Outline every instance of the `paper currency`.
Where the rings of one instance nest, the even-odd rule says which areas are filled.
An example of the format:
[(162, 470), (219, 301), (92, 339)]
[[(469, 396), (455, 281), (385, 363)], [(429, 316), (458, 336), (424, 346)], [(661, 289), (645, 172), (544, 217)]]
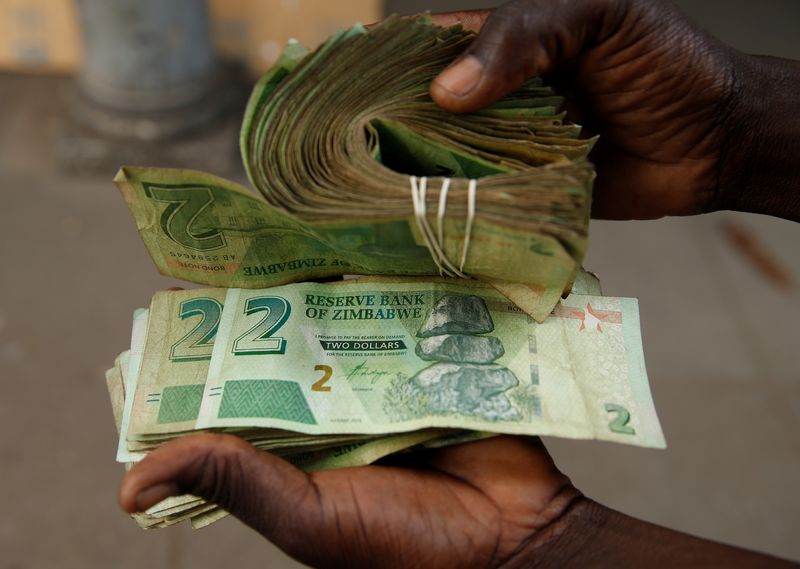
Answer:
[[(660, 448), (665, 444), (646, 381), (636, 300), (575, 293), (560, 303), (548, 321), (540, 325), (486, 283), (437, 278), (434, 283), (421, 279), (375, 277), (324, 284), (304, 283), (262, 290), (202, 289), (156, 293), (148, 310), (136, 310), (130, 351), (123, 354), (106, 376), (120, 431), (120, 462), (139, 461), (152, 449), (170, 439), (203, 430), (223, 430), (237, 435), (310, 471), (366, 465), (387, 455), (418, 447), (434, 448), (502, 433), (589, 438)], [(223, 517), (226, 513), (194, 496), (172, 498), (135, 517), (141, 527), (157, 528), (192, 519), (193, 527), (203, 527)], [(599, 292), (597, 280), (586, 273), (576, 280), (579, 292)]]
[(470, 115), (453, 115), (438, 108), (427, 94), (430, 81), (472, 41), (473, 35), (458, 28), (439, 29), (424, 18), (391, 18), (368, 31), (359, 26), (338, 34), (311, 54), (295, 42), (254, 88), (242, 126), (241, 147), (245, 168), (259, 195), (226, 180), (196, 171), (124, 167), (115, 179), (137, 222), (141, 237), (162, 274), (211, 286), (258, 288), (342, 274), (452, 275), (464, 273), (489, 282), (510, 283), (509, 298), (536, 297), (539, 302), (526, 302), (536, 320), (544, 320), (563, 293), (569, 291), (586, 250), (593, 170), (586, 157), (594, 141), (579, 138), (580, 128), (564, 122), (558, 108), (562, 101), (536, 79), (489, 109)]
[[(646, 381), (636, 300), (602, 297), (597, 279), (578, 270), (586, 249), (593, 170), (586, 157), (594, 141), (579, 139), (580, 127), (563, 123), (559, 99), (536, 78), (496, 105), (472, 115), (451, 115), (436, 107), (427, 94), (430, 81), (472, 41), (473, 35), (456, 28), (438, 29), (425, 18), (390, 19), (367, 32), (361, 25), (337, 34), (313, 53), (294, 42), (254, 89), (243, 122), (240, 141), (244, 165), (256, 193), (227, 180), (197, 171), (123, 167), (115, 178), (151, 255), (162, 274), (221, 288), (157, 293), (148, 309), (135, 312), (131, 345), (106, 376), (120, 438), (117, 459), (129, 466), (166, 441), (199, 431), (230, 432), (309, 471), (365, 465), (393, 453), (458, 444), (502, 433), (589, 438), (660, 448), (664, 441)], [(195, 496), (179, 496), (164, 501), (134, 519), (144, 528), (166, 527), (187, 519), (202, 528), (227, 514)], [(376, 276), (329, 284), (298, 282), (356, 273)]]
[(133, 407), (133, 395), (136, 391), (137, 381), (144, 351), (149, 315), (149, 309), (138, 309), (134, 311), (130, 350), (121, 354), (119, 359), (120, 363), (119, 372), (122, 378), (124, 392), (126, 396), (121, 417), (121, 423), (119, 427), (121, 434), (117, 451), (117, 459), (121, 462), (134, 462), (142, 459), (145, 455), (131, 452), (128, 447), (125, 438), (129, 428), (129, 422)]
[(544, 434), (580, 438), (595, 438), (645, 446), (664, 445), (646, 382), (636, 300), (573, 295), (561, 303), (546, 323), (536, 323), (491, 287), (453, 282), (428, 284), (343, 283), (335, 286), (306, 283), (257, 291), (237, 289), (228, 290), (195, 428), (265, 428), (312, 434), (355, 434), (374, 435), (431, 428), (452, 428), (519, 434)]
[[(163, 442), (196, 431), (215, 430), (233, 433), (310, 471), (364, 465), (393, 453), (421, 446), (432, 448), (501, 433), (591, 438), (658, 448), (665, 445), (648, 387), (643, 359), (636, 300), (575, 293), (561, 302), (547, 322), (537, 323), (489, 285), (475, 281), (370, 277), (326, 284), (303, 283), (260, 290), (199, 289), (156, 293), (149, 309), (135, 312), (131, 347), (107, 374), (113, 409), (125, 408), (119, 418), (121, 462), (134, 463)], [(205, 527), (225, 514), (197, 497), (172, 498), (135, 518), (142, 527), (165, 527), (189, 518), (195, 527)], [(580, 292), (600, 292), (595, 278), (582, 274), (575, 285)]]
[[(440, 446), (464, 442), (490, 435), (478, 433), (459, 434), (444, 430), (429, 430), (374, 438), (358, 437), (359, 441), (347, 436), (335, 441), (333, 437), (317, 437), (316, 441), (292, 441), (293, 448), (287, 451), (280, 442), (270, 444), (271, 437), (264, 437), (266, 441), (254, 438), (249, 441), (261, 448), (274, 451), (276, 445), (280, 454), (289, 459), (297, 466), (309, 472), (337, 468), (344, 468), (367, 465), (387, 455), (430, 443)], [(136, 369), (140, 365), (135, 357), (131, 365), (130, 352), (141, 354), (145, 344), (144, 325), (148, 323), (149, 310), (141, 309), (135, 311), (131, 350), (122, 353), (115, 361), (115, 366), (106, 372), (106, 381), (117, 430), (120, 434), (120, 449), (117, 459), (129, 468), (136, 462), (144, 458), (148, 452), (129, 452), (125, 438), (132, 408), (132, 395), (136, 391), (139, 374)], [(133, 515), (134, 520), (144, 529), (163, 528), (189, 519), (195, 529), (204, 527), (228, 515), (223, 510), (195, 496), (179, 496), (166, 499), (143, 513)], [(125, 407), (128, 416), (122, 415)], [(126, 388), (125, 377), (129, 378)]]
[[(225, 292), (215, 289), (157, 293), (151, 306), (145, 354), (132, 400), (127, 442), (147, 447), (166, 438), (196, 429), (225, 429), (282, 431), (285, 438), (309, 439), (304, 435), (378, 435), (431, 428), (460, 429), (603, 439), (657, 447), (664, 444), (648, 391), (642, 353), (636, 300), (574, 294), (562, 302), (544, 324), (536, 323), (488, 285), (474, 282), (399, 283), (346, 281), (334, 284), (304, 283), (262, 290), (231, 289)], [(213, 339), (212, 354), (186, 359), (181, 349)], [(202, 299), (216, 301), (215, 309), (187, 314)], [(616, 428), (622, 414), (626, 428)]]

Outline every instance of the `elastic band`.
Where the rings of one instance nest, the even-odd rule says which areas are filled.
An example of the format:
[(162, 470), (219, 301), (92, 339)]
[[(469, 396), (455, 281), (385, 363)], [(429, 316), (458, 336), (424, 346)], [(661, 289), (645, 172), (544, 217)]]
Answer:
[(458, 269), (462, 272), (465, 264), (471, 239), (471, 234), (475, 216), (476, 206), (476, 198), (477, 180), (473, 179), (469, 180), (468, 193), (468, 207), (465, 234), (463, 245), (461, 261)]
[(444, 241), (443, 235), (444, 231), (443, 225), (446, 206), (447, 196), (451, 182), (451, 178), (444, 178), (440, 192), (437, 214), (437, 235), (439, 243), (443, 245)]
[(446, 261), (446, 257), (437, 242), (427, 219), (426, 207), (427, 177), (418, 178), (413, 176), (410, 177), (412, 197), (412, 203), (417, 224), (434, 261), (439, 269), (440, 274), (446, 274), (450, 275), (443, 261)]
[(410, 182), (414, 214), (418, 227), (432, 258), (443, 276), (469, 278), (463, 271), (469, 248), (476, 207), (476, 194), (477, 180), (470, 180), (468, 188), (468, 207), (465, 232), (460, 267), (456, 267), (445, 254), (444, 247), (444, 221), (448, 193), (451, 183), (451, 178), (444, 178), (440, 192), (436, 217), (437, 221), (437, 230), (435, 234), (427, 218), (427, 177), (410, 176)]

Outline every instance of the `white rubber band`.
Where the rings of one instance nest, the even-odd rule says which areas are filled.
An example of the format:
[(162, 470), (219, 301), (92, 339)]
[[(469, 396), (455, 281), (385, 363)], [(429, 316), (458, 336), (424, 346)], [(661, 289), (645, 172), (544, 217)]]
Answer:
[(439, 269), (440, 274), (449, 276), (453, 276), (449, 267), (454, 268), (445, 255), (436, 239), (432, 229), (427, 219), (427, 177), (418, 178), (413, 175), (410, 179), (412, 196), (412, 201), (414, 208), (414, 212), (418, 227), (420, 231), (433, 260)]
[(471, 240), (472, 228), (474, 223), (476, 208), (477, 180), (472, 178), (469, 182), (468, 191), (468, 207), (466, 223), (465, 234), (462, 251), (462, 255), (459, 267), (459, 271), (463, 273), (464, 266), (466, 261)]
[(433, 244), (432, 257), (439, 269), (440, 275), (444, 272), (442, 262), (444, 255), (437, 243), (433, 238), (433, 232), (427, 219), (427, 177), (422, 177), (419, 179), (418, 192), (418, 200), (420, 204), (419, 215), (417, 216), (418, 222), (421, 222), (422, 228), (430, 251)]
[(440, 192), (437, 216), (437, 235), (440, 245), (444, 246), (444, 219), (446, 208), (447, 195), (450, 187), (451, 179), (449, 178), (444, 178)]
[(435, 234), (427, 218), (427, 177), (410, 176), (410, 182), (414, 214), (418, 227), (433, 260), (439, 269), (440, 275), (451, 277), (469, 278), (463, 271), (468, 251), (475, 214), (476, 186), (478, 181), (470, 179), (468, 191), (468, 207), (465, 238), (462, 250), (461, 267), (457, 268), (447, 256), (444, 250), (444, 220), (446, 209), (447, 197), (451, 182), (450, 178), (444, 178), (440, 192), (437, 213), (437, 230)]

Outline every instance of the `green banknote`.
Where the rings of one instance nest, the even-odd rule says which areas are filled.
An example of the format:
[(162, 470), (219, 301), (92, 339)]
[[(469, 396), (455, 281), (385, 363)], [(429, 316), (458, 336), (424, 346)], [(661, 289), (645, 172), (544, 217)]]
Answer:
[(126, 433), (146, 433), (152, 435), (163, 433), (179, 433), (194, 430), (218, 326), (222, 313), (226, 290), (210, 288), (199, 290), (170, 291), (157, 293), (151, 301), (143, 357), (132, 391), (132, 405)]
[[(206, 288), (200, 295), (195, 291), (176, 291), (156, 294), (149, 309), (135, 310), (130, 349), (116, 358), (114, 367), (106, 371), (106, 381), (117, 430), (121, 436), (118, 459), (129, 467), (146, 456), (148, 448), (133, 450), (126, 437), (137, 421), (150, 419), (153, 423), (151, 431), (171, 431), (163, 440), (186, 434), (193, 427), (199, 406), (199, 396), (189, 409), (176, 410), (169, 407), (169, 400), (197, 378), (204, 383), (214, 339), (221, 306), (215, 307), (212, 302), (225, 297), (224, 290)], [(445, 445), (459, 442), (450, 430), (428, 430), (373, 438), (333, 440), (329, 437), (316, 437), (317, 441), (289, 441), (290, 448), (266, 435), (251, 441), (260, 448), (276, 451), (304, 470), (314, 471), (367, 465), (385, 456), (427, 443)], [(194, 496), (180, 496), (166, 499), (146, 512), (132, 516), (139, 526), (148, 529), (168, 527), (185, 520), (191, 520), (193, 528), (202, 528), (226, 516), (226, 512)], [(167, 393), (167, 405), (162, 409), (157, 395)], [(153, 418), (148, 415), (154, 407), (159, 410)], [(209, 328), (202, 327), (210, 318), (213, 322)], [(138, 404), (135, 396), (137, 392), (141, 395)], [(127, 405), (127, 416), (122, 417)], [(187, 420), (187, 412), (193, 415)]]
[[(538, 324), (488, 284), (440, 278), (370, 277), (324, 284), (299, 284), (259, 291), (204, 289), (156, 293), (149, 308), (135, 311), (130, 350), (121, 354), (107, 373), (108, 390), (120, 434), (120, 460), (130, 465), (164, 442), (202, 429), (203, 392), (216, 407), (217, 418), (238, 420), (209, 429), (230, 432), (309, 471), (364, 466), (392, 453), (464, 443), (504, 432), (589, 437), (657, 447), (664, 445), (648, 389), (642, 360), (635, 300), (601, 297), (597, 277), (581, 271), (575, 282), (576, 293), (561, 303), (545, 324)], [(206, 527), (228, 514), (192, 495), (167, 499), (134, 518), (142, 528), (164, 528), (189, 519), (194, 528)], [(218, 346), (229, 352), (234, 365), (224, 365), (221, 390), (210, 382), (209, 369)]]
[(124, 352), (116, 358), (113, 367), (106, 371), (105, 375), (107, 388), (112, 409), (114, 421), (118, 434), (121, 433), (122, 416), (124, 407), (125, 394), (120, 362), (123, 356), (128, 352)]
[[(143, 453), (164, 441), (194, 431), (204, 388), (212, 351), (223, 309), (223, 303), (227, 291), (222, 288), (159, 292), (153, 298), (148, 311), (139, 311), (135, 320), (131, 351), (134, 355), (134, 366), (128, 388), (130, 395), (123, 421), (123, 450), (117, 457), (122, 462), (138, 461), (143, 457)], [(260, 430), (241, 435), (257, 446), (283, 454), (302, 453), (316, 453), (308, 463), (319, 462), (321, 450), (349, 444), (355, 452), (353, 444), (366, 437), (298, 437), (286, 437)], [(409, 445), (419, 441), (409, 439)], [(440, 436), (439, 432), (434, 430), (433, 435)]]
[(638, 307), (635, 299), (574, 295), (561, 302), (549, 319), (539, 324), (488, 285), (455, 282), (419, 284), (343, 282), (334, 285), (303, 283), (264, 290), (231, 289), (227, 292), (195, 428), (243, 430), (257, 428), (313, 435), (376, 435), (434, 428), (451, 428), (514, 434), (591, 438), (652, 447), (665, 446), (648, 387), (639, 330)]
[(128, 463), (140, 460), (144, 455), (131, 452), (125, 440), (124, 434), (128, 432), (130, 420), (133, 409), (133, 399), (132, 395), (136, 389), (136, 384), (144, 352), (149, 316), (149, 309), (138, 309), (134, 311), (130, 350), (120, 355), (120, 372), (124, 386), (125, 400), (119, 429), (121, 434), (117, 451), (117, 460), (124, 463)]
[[(197, 171), (125, 167), (115, 179), (136, 219), (140, 235), (161, 273), (176, 278), (214, 286), (260, 288), (298, 281), (348, 274), (401, 275), (433, 275), (439, 272), (412, 217), (375, 222), (331, 218), (331, 222), (306, 223), (265, 203), (262, 199), (232, 182)], [(556, 238), (479, 220), (472, 226), (470, 251), (463, 268), (467, 274), (512, 287), (519, 283), (533, 294), (534, 317), (543, 320), (561, 296), (567, 283), (571, 284), (579, 268), (569, 252)], [(457, 231), (445, 231), (453, 258), (457, 256), (463, 243), (463, 223), (454, 221)]]
[(241, 156), (256, 194), (232, 182), (205, 173), (187, 170), (123, 167), (115, 180), (135, 218), (140, 234), (162, 274), (210, 286), (260, 288), (344, 274), (470, 276), (504, 286), (513, 301), (521, 300), (535, 319), (542, 321), (571, 286), (586, 251), (594, 169), (586, 158), (594, 140), (579, 139), (580, 127), (566, 123), (558, 108), (562, 101), (536, 78), (485, 111), (459, 116), (439, 109), (428, 96), (430, 81), (469, 45), (474, 35), (459, 28), (440, 28), (423, 18), (391, 18), (368, 31), (359, 25), (337, 34), (312, 53), (295, 42), (255, 87), (247, 108), (241, 131)]

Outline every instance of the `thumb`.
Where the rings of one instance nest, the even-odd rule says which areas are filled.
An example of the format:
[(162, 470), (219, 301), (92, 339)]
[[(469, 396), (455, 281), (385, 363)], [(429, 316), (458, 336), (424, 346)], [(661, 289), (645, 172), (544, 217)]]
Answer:
[(319, 503), (313, 482), (307, 475), (287, 462), (254, 447), (240, 438), (229, 435), (201, 434), (181, 438), (170, 442), (152, 452), (126, 475), (121, 484), (119, 499), (122, 509), (131, 513), (146, 510), (169, 496), (185, 494), (194, 494), (220, 506), (255, 529), (284, 550), (291, 552), (297, 540), (315, 529), (313, 525), (319, 518)]
[[(550, 72), (561, 64), (579, 56), (585, 47), (595, 43), (608, 34), (613, 22), (607, 0), (515, 0), (500, 6), (489, 15), (476, 39), (463, 55), (447, 68), (432, 82), (430, 92), (432, 97), (442, 108), (454, 112), (471, 112), (489, 105), (516, 89), (532, 76)], [(617, 15), (622, 12), (621, 8), (614, 11)]]

